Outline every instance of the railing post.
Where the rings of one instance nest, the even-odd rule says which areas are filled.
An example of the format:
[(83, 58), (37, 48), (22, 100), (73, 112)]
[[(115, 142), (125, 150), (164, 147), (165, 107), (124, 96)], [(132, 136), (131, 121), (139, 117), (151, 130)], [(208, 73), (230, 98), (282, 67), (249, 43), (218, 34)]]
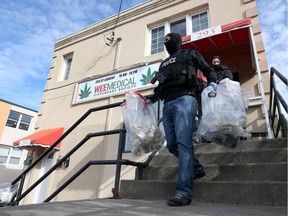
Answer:
[(18, 198), (21, 196), (23, 188), (24, 183), (26, 176), (26, 175), (24, 172), (21, 176), (20, 184), (19, 187), (17, 195), (17, 199)]
[(136, 170), (136, 180), (142, 180), (143, 178), (143, 167), (137, 167)]
[[(17, 201), (20, 196), (21, 196), (22, 192), (25, 179), (26, 175), (27, 174), (23, 173), (22, 172), (20, 182), (17, 193), (16, 199)], [(11, 206), (9, 205), (17, 205), (20, 203), (18, 202), (13, 202), (16, 200), (14, 199), (7, 205)]]
[(125, 143), (125, 136), (126, 132), (120, 132), (119, 137), (118, 151), (117, 160), (115, 175), (115, 177), (114, 188), (112, 190), (113, 196), (112, 198), (118, 199), (120, 198), (119, 193), (120, 180), (121, 170), (121, 163), (123, 150)]

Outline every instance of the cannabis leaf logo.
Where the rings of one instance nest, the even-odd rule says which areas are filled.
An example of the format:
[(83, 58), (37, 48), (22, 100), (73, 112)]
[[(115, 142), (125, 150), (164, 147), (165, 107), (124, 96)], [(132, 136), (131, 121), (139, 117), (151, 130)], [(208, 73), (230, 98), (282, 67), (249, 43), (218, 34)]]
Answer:
[(150, 83), (153, 78), (155, 74), (156, 70), (155, 71), (151, 73), (151, 69), (149, 66), (149, 68), (146, 75), (142, 74), (142, 78), (144, 78), (140, 80), (142, 83), (142, 85), (146, 85)]
[(81, 92), (79, 95), (80, 99), (83, 99), (88, 97), (91, 92), (90, 89), (92, 87), (87, 88), (87, 82), (85, 86), (83, 91), (82, 89), (80, 90)]

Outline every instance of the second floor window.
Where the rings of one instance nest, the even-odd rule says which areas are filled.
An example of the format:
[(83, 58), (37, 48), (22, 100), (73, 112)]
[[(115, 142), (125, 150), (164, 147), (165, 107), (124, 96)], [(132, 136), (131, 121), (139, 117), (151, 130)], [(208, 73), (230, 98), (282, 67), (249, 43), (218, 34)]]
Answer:
[(208, 16), (206, 11), (199, 14), (195, 15), (192, 16), (192, 29), (193, 33), (206, 29), (209, 27), (208, 20)]
[(19, 129), (28, 131), (31, 123), (32, 117), (24, 114), (22, 114), (18, 112), (12, 111), (10, 111), (6, 124), (6, 126)]
[(62, 72), (61, 76), (60, 81), (67, 80), (69, 77), (72, 61), (73, 57), (73, 53), (69, 54), (64, 56), (64, 62), (62, 70)]
[(181, 35), (182, 37), (187, 35), (186, 26), (186, 19), (181, 19), (181, 20), (174, 22), (173, 21), (170, 25), (170, 32), (177, 33)]
[(163, 47), (164, 39), (164, 26), (158, 28), (152, 29), (151, 34), (151, 54), (152, 54), (164, 51), (164, 45)]
[(182, 37), (205, 29), (209, 28), (208, 12), (206, 11), (200, 13), (191, 15), (187, 15), (186, 17), (172, 22), (168, 22), (164, 23), (161, 27), (153, 28), (151, 30), (151, 50), (150, 54), (154, 54), (157, 53), (164, 51), (164, 43), (163, 38), (166, 34), (170, 32), (179, 33)]

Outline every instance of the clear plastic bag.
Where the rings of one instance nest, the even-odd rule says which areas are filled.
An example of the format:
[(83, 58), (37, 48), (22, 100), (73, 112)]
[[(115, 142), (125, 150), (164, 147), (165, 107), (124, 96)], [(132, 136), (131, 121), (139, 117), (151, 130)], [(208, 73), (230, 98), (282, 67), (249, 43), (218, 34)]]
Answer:
[(203, 113), (201, 119), (197, 133), (202, 137), (212, 142), (221, 143), (225, 143), (227, 138), (236, 137), (242, 137), (251, 138), (251, 134), (245, 130), (246, 122), (246, 110), (248, 106), (247, 101), (247, 90), (241, 91), (240, 83), (235, 81), (230, 80), (227, 78), (220, 82), (217, 88), (217, 93), (213, 95), (212, 87), (209, 86), (203, 90), (202, 94), (201, 94), (202, 112)]
[(128, 142), (132, 144), (132, 156), (140, 156), (144, 154), (152, 151), (161, 149), (163, 147), (164, 135), (158, 126), (158, 124), (155, 111), (152, 105), (148, 105), (146, 102), (146, 98), (139, 93), (130, 91), (125, 93), (126, 102), (121, 105), (125, 126), (127, 133)]

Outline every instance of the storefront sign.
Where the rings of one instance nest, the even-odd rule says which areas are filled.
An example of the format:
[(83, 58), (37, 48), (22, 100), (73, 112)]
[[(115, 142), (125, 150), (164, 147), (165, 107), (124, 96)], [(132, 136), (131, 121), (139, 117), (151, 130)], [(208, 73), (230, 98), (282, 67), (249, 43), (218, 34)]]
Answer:
[(93, 100), (114, 95), (126, 93), (124, 92), (129, 91), (133, 91), (154, 86), (150, 82), (154, 75), (158, 70), (160, 63), (157, 63), (150, 65), (115, 74), (103, 77), (89, 81), (77, 84), (77, 88), (75, 98), (75, 103), (84, 102), (84, 101)]
[(209, 37), (214, 35), (222, 33), (222, 31), (221, 26), (217, 26), (215, 27), (214, 27), (206, 29), (203, 30), (192, 34), (191, 37), (191, 41), (194, 41)]
[(29, 146), (31, 144), (31, 140), (30, 139), (28, 140), (20, 140), (19, 146)]

